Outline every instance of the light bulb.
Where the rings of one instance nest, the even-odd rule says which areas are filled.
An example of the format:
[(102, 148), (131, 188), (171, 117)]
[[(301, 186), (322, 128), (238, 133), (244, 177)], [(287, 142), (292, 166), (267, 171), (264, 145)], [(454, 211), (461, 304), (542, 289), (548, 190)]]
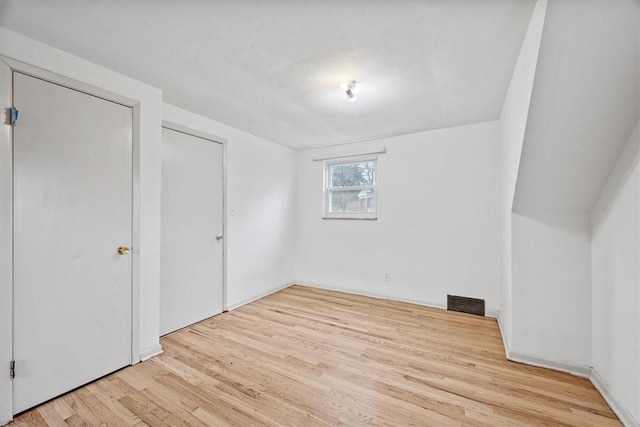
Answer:
[(356, 85), (356, 81), (347, 81), (349, 82), (344, 82), (340, 84), (340, 88), (345, 91), (345, 92), (347, 96), (348, 100), (352, 101), (355, 100), (355, 95), (353, 91)]

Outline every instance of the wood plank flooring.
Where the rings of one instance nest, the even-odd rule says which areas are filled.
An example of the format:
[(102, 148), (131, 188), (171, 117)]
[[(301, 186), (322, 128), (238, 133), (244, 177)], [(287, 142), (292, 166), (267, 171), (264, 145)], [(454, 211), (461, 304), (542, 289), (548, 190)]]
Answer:
[(589, 381), (566, 374), (506, 361), (496, 320), (408, 304), (298, 286), (294, 286), (257, 301), (168, 335), (161, 340), (165, 353), (148, 361), (129, 367), (47, 403), (16, 418), (11, 426), (218, 426), (501, 426), (617, 426), (621, 424)]

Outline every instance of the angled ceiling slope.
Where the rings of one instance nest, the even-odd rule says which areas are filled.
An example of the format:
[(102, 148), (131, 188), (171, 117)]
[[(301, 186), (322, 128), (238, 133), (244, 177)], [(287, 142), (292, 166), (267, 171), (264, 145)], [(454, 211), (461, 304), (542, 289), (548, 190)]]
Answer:
[(639, 46), (640, 0), (601, 1), (582, 0), (578, 1), (552, 1), (548, 4), (517, 182), (513, 211), (543, 220), (562, 222), (568, 218), (588, 215), (639, 118), (640, 112), (640, 53)]
[[(534, 5), (534, 0), (518, 0), (346, 1), (152, 1), (5, 0), (0, 25), (162, 89), (167, 102), (281, 144), (299, 148), (413, 132), (498, 119), (510, 79)], [(356, 102), (348, 102), (338, 84), (348, 80), (357, 80)]]

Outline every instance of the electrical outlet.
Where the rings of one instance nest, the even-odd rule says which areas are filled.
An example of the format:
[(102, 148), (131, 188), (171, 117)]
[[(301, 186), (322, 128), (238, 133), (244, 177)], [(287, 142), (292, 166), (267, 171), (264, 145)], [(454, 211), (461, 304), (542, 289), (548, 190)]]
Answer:
[(384, 279), (385, 281), (389, 281), (390, 279), (390, 273), (386, 272), (384, 274)]

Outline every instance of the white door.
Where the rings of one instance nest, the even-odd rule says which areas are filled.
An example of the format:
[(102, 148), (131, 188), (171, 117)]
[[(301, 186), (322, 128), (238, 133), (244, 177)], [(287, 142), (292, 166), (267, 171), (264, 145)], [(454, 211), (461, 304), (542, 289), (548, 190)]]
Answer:
[(222, 312), (223, 306), (223, 161), (222, 144), (169, 129), (162, 128), (162, 195), (161, 258), (160, 331), (163, 335)]
[(119, 246), (129, 246), (131, 241), (132, 191), (132, 110), (124, 106), (19, 73), (13, 72), (14, 105), (21, 112), (14, 131), (14, 356), (16, 363), (16, 376), (14, 380), (14, 413), (20, 412), (129, 364), (131, 356), (131, 255), (118, 254)]

